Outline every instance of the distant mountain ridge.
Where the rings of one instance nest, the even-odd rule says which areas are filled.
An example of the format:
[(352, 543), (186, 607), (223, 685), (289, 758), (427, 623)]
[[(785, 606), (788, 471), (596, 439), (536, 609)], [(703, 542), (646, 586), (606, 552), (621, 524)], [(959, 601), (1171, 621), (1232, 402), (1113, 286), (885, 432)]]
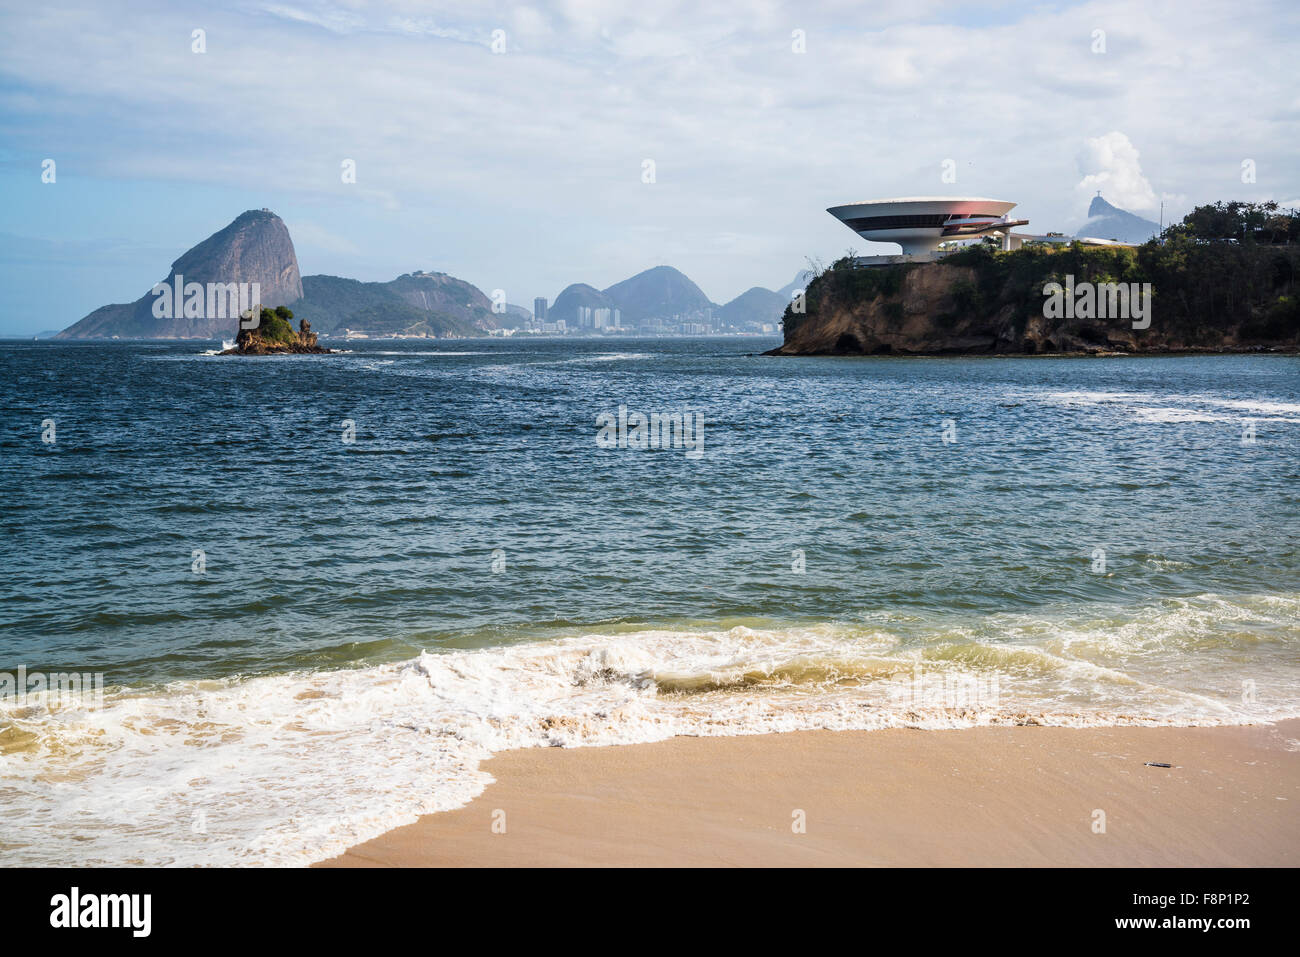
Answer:
[(476, 287), (465, 281), (440, 273), (414, 272), (388, 282), (367, 282), (325, 275), (303, 277), (304, 297), (291, 305), (296, 318), (306, 318), (317, 330), (334, 335), (353, 333), (381, 336), (399, 335), (440, 337), (473, 335), (479, 331), (496, 328), (496, 317), (491, 311), (491, 301)]
[[(317, 333), (326, 335), (409, 336), (471, 336), (501, 328), (519, 328), (532, 316), (526, 308), (508, 305), (503, 315), (493, 312), (491, 300), (473, 284), (443, 273), (415, 271), (386, 282), (367, 282), (330, 275), (301, 276), (289, 229), (275, 213), (265, 209), (248, 211), (177, 258), (164, 282), (170, 289), (179, 276), (189, 284), (258, 283), (262, 306), (289, 306), (297, 319), (306, 319)], [(701, 325), (721, 331), (755, 331), (778, 322), (794, 284), (779, 292), (756, 286), (722, 306), (713, 303), (693, 281), (673, 267), (660, 264), (602, 290), (580, 282), (564, 288), (548, 311), (547, 320), (565, 319), (569, 331), (580, 328), (580, 309), (609, 309), (618, 310), (620, 327), (662, 332), (687, 326), (697, 332)], [(154, 315), (158, 299), (151, 290), (135, 302), (102, 306), (56, 335), (60, 338), (234, 338), (240, 324), (235, 310), (185, 317), (177, 303), (177, 319)]]
[(1091, 201), (1086, 222), (1077, 230), (1077, 235), (1084, 237), (1115, 240), (1127, 243), (1143, 243), (1159, 233), (1160, 227), (1158, 223), (1141, 217), (1112, 205), (1097, 194)]
[(800, 272), (790, 285), (777, 292), (756, 285), (723, 305), (716, 304), (686, 275), (671, 266), (655, 266), (602, 290), (585, 283), (572, 284), (561, 291), (547, 311), (547, 321), (564, 320), (570, 328), (578, 326), (581, 308), (619, 310), (621, 323), (628, 328), (643, 323), (685, 318), (715, 320), (724, 327), (743, 328), (750, 325), (774, 324), (779, 321), (792, 290), (798, 287), (810, 273)]

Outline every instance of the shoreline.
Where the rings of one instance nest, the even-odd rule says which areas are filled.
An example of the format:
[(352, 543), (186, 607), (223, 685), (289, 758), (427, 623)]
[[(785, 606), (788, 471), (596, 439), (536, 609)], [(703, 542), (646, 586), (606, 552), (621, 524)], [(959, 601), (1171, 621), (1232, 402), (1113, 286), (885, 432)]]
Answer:
[(655, 743), (597, 747), (524, 749), (496, 754), (481, 765), (495, 780), (468, 806), (419, 818), (316, 866), (1300, 866), (1300, 718), (1274, 724), (1200, 727), (984, 727), (950, 730), (807, 731), (730, 737), (679, 737)]

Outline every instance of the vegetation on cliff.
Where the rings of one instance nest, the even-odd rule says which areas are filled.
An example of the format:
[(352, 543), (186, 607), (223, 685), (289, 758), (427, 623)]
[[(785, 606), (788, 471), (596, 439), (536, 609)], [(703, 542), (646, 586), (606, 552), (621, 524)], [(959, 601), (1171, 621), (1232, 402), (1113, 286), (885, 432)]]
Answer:
[[(847, 255), (809, 284), (802, 315), (793, 304), (785, 310), (785, 353), (993, 353), (1295, 350), (1300, 344), (1300, 242), (1300, 215), (1277, 209), (1276, 204), (1221, 203), (1196, 209), (1162, 236), (1137, 247), (1114, 247), (1029, 245), (1007, 253), (980, 244), (951, 254), (939, 262), (859, 269)], [(1065, 284), (1069, 276), (1076, 288), (1084, 283), (1150, 284), (1153, 322), (1139, 331), (1126, 318), (1052, 317), (1046, 312), (1044, 288), (1049, 283)]]
[(228, 355), (265, 355), (285, 353), (302, 354), (320, 354), (332, 351), (318, 346), (316, 334), (312, 332), (310, 322), (305, 319), (301, 320), (297, 332), (292, 327), (293, 312), (286, 307), (280, 306), (273, 309), (262, 307), (257, 327), (249, 329), (241, 328), (237, 335), (234, 348), (221, 353)]

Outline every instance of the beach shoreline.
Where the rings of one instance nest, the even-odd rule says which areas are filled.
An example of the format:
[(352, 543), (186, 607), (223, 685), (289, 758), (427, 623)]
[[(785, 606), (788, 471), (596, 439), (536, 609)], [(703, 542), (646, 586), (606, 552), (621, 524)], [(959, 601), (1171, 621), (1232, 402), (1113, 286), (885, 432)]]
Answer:
[(524, 749), (497, 754), (483, 764), (495, 781), (466, 807), (422, 817), (315, 866), (1296, 866), (1300, 859), (1300, 718), (1274, 724), (1207, 727), (986, 727), (952, 730), (813, 731), (727, 737), (677, 737), (663, 742), (603, 747)]

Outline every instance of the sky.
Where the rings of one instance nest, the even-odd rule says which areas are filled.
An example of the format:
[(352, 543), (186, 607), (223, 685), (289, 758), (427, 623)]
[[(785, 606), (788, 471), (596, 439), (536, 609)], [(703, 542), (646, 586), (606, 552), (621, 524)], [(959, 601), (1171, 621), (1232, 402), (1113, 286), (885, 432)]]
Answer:
[(418, 269), (449, 273), (527, 307), (577, 281), (603, 288), (654, 265), (675, 265), (720, 304), (756, 285), (779, 289), (811, 261), (898, 250), (864, 242), (825, 212), (830, 205), (893, 196), (962, 195), (1011, 200), (1034, 233), (1078, 228), (1097, 189), (1114, 204), (1152, 219), (1177, 219), (1197, 204), (1236, 199), (1300, 203), (1300, 3), (1283, 2), (1020, 3), (913, 0), (725, 3), (570, 0), (558, 3), (150, 2), (0, 2), (0, 336), (64, 328), (100, 305), (142, 297), (180, 255), (248, 209), (269, 207), (287, 222), (302, 271), (381, 281)]

